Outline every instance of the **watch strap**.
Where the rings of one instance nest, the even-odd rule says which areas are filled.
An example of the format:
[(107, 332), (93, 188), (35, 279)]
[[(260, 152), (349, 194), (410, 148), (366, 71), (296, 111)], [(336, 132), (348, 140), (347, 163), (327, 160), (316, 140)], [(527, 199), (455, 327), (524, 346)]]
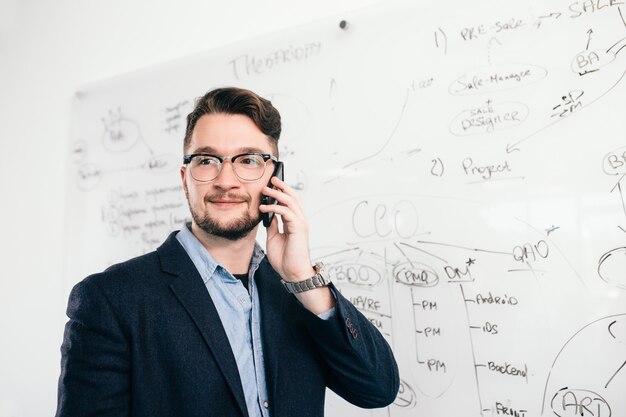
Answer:
[(314, 289), (323, 287), (327, 286), (330, 282), (329, 276), (325, 270), (322, 262), (319, 262), (315, 264), (314, 263), (313, 267), (316, 273), (313, 277), (307, 279), (302, 281), (292, 282), (281, 280), (282, 284), (289, 293), (300, 293)]

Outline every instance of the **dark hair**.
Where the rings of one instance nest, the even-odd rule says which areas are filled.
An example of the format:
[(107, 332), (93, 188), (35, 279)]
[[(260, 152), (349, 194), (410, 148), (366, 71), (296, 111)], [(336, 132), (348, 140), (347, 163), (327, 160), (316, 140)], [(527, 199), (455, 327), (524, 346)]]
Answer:
[(275, 149), (276, 156), (278, 156), (278, 142), (281, 131), (281, 119), (278, 110), (273, 106), (269, 100), (263, 98), (249, 90), (232, 87), (220, 88), (210, 91), (196, 100), (195, 107), (193, 111), (187, 116), (187, 124), (184, 141), (184, 151), (189, 145), (193, 131), (199, 118), (204, 115), (217, 113), (232, 114), (240, 114), (251, 118), (259, 130), (268, 136)]

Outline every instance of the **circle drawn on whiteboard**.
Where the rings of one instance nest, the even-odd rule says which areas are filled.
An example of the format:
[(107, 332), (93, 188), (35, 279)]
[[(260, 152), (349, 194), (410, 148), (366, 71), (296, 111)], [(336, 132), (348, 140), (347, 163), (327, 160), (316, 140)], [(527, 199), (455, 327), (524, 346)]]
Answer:
[(529, 108), (525, 104), (516, 102), (502, 102), (504, 103), (488, 104), (483, 106), (465, 110), (456, 116), (450, 124), (449, 131), (456, 136), (464, 136), (484, 134), (492, 134), (498, 131), (518, 126), (526, 120), (529, 114)]
[(79, 140), (75, 142), (74, 143), (71, 150), (72, 158), (72, 159), (74, 163), (80, 163), (85, 159), (86, 155), (86, 151), (87, 145), (85, 141)]
[(603, 159), (603, 172), (608, 175), (622, 175), (626, 174), (626, 147), (621, 147), (605, 155)]
[(83, 164), (78, 168), (77, 175), (77, 185), (80, 190), (87, 191), (92, 189), (96, 187), (99, 183), (102, 177), (102, 172), (98, 164)]
[(368, 264), (366, 259), (359, 257), (359, 262), (351, 259), (343, 259), (334, 261), (328, 270), (328, 273), (332, 281), (341, 284), (345, 283), (357, 286), (366, 287), (372, 287), (378, 285), (382, 280), (383, 276), (374, 265)]
[(401, 379), (398, 393), (396, 398), (393, 403), (395, 406), (406, 409), (415, 407), (417, 403), (416, 394), (415, 392), (407, 382)]
[(626, 289), (626, 274), (623, 272), (626, 271), (626, 247), (621, 247), (612, 250), (603, 255), (599, 260), (598, 271), (599, 276), (606, 282), (622, 289)]
[(105, 149), (112, 152), (118, 153), (127, 151), (133, 147), (139, 140), (141, 136), (139, 125), (134, 121), (123, 116), (119, 108), (116, 112), (109, 111), (109, 117), (101, 119), (104, 125), (104, 130), (102, 134), (102, 142)]
[(585, 50), (578, 53), (571, 61), (571, 71), (576, 74), (583, 75), (600, 70), (604, 66), (609, 64), (615, 60), (616, 54), (610, 52), (610, 50)]
[(433, 267), (417, 262), (409, 261), (411, 262), (406, 262), (400, 263), (394, 266), (392, 274), (396, 283), (402, 284), (408, 286), (427, 288), (437, 286), (439, 282), (439, 277)]
[(282, 128), (281, 137), (289, 137), (291, 140), (299, 137), (306, 131), (309, 126), (311, 118), (309, 108), (300, 100), (291, 96), (283, 94), (271, 94), (267, 97), (281, 114), (281, 120), (283, 124)]
[(517, 63), (489, 65), (469, 70), (462, 74), (449, 85), (448, 92), (454, 96), (461, 96), (485, 93), (490, 93), (503, 91), (511, 89), (525, 87), (539, 81), (548, 75), (547, 69), (537, 65)]
[[(551, 401), (550, 406), (555, 416), (563, 417), (573, 417), (589, 415), (610, 417), (612, 415), (610, 406), (604, 398), (596, 392), (584, 389), (572, 389), (568, 387), (564, 387), (555, 393)], [(590, 410), (596, 411), (596, 414), (589, 413)]]

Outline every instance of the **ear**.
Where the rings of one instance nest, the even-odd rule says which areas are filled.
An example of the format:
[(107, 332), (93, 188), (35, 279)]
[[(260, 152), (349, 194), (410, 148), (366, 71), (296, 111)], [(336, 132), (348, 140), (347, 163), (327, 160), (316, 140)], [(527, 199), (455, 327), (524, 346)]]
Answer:
[(185, 165), (181, 165), (180, 170), (182, 185), (186, 196), (188, 194), (188, 190), (186, 182), (186, 170), (187, 166)]

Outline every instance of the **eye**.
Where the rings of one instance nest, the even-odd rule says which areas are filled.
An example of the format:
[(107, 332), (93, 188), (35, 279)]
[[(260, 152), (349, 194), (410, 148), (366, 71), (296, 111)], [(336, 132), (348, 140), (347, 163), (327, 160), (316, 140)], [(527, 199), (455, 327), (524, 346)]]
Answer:
[(238, 164), (251, 168), (257, 167), (263, 163), (263, 159), (260, 156), (256, 155), (242, 155), (241, 157), (237, 159)]
[(218, 163), (217, 159), (213, 157), (199, 155), (195, 157), (195, 161), (197, 165), (208, 166), (217, 165)]

